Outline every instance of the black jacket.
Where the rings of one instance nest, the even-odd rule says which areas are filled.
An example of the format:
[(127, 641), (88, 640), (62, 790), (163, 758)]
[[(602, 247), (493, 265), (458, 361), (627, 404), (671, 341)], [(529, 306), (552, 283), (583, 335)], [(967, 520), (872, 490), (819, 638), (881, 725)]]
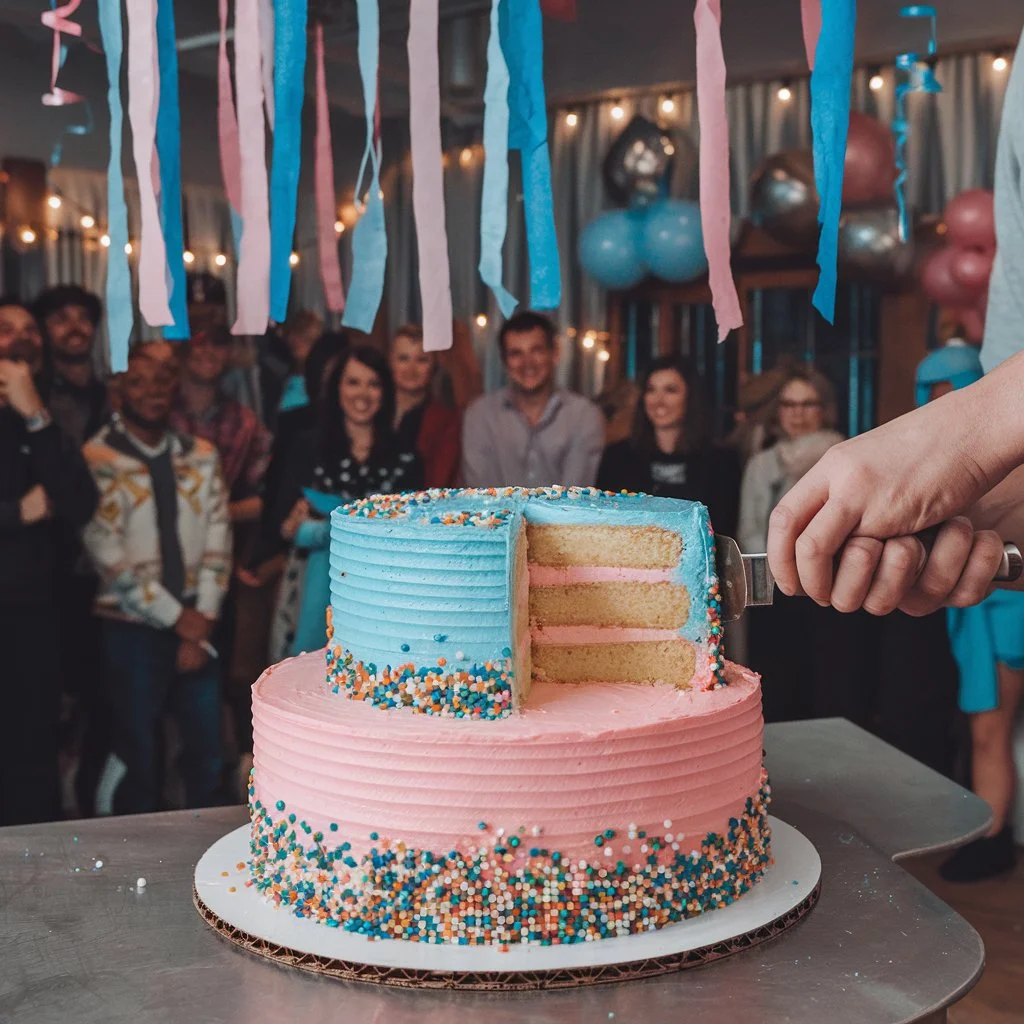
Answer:
[[(81, 451), (52, 423), (36, 433), (28, 433), (22, 419), (9, 409), (0, 409), (0, 605), (44, 604), (53, 600), (58, 566), (58, 549), (68, 529), (79, 530), (91, 519), (98, 502), (97, 489)], [(37, 484), (43, 485), (53, 507), (53, 517), (27, 526), (21, 522), (20, 499)]]

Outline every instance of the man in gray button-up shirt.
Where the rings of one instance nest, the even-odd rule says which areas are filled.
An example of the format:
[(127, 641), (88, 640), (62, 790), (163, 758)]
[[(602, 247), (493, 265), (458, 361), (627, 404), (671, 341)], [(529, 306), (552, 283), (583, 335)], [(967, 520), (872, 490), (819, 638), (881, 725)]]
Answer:
[(466, 411), (463, 423), (463, 484), (474, 487), (570, 485), (594, 485), (604, 442), (604, 421), (597, 406), (579, 394), (555, 387), (554, 374), (558, 357), (553, 323), (537, 312), (523, 312), (504, 323), (499, 340), (509, 386), (478, 398)]

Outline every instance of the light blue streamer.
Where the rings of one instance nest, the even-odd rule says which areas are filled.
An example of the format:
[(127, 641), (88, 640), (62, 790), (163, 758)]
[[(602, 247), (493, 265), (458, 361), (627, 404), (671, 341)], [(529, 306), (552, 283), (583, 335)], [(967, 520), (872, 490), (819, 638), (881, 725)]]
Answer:
[(128, 351), (134, 324), (130, 272), (125, 246), (128, 241), (128, 224), (122, 170), (123, 113), (120, 95), (120, 74), (123, 54), (121, 0), (99, 0), (99, 21), (107, 69), (110, 121), (108, 175), (108, 232), (111, 242), (107, 255), (106, 308), (111, 368), (114, 373), (126, 371)]
[(274, 92), (275, 118), (270, 185), (271, 237), (270, 277), (270, 319), (282, 323), (287, 317), (292, 273), (290, 258), (293, 248), (301, 154), (301, 116), (305, 87), (307, 0), (274, 0)]
[(379, 55), (379, 13), (378, 0), (357, 0), (358, 25), (359, 29), (358, 56), (365, 103), (366, 144), (356, 183), (356, 197), (360, 195), (367, 164), (371, 166), (371, 180), (364, 210), (354, 230), (352, 242), (353, 271), (342, 324), (368, 334), (372, 329), (382, 297), (387, 256), (387, 240), (382, 199), (380, 195), (380, 152), (375, 144), (374, 133)]
[(500, 29), (500, 8), (502, 0), (492, 0), (490, 19), (490, 34), (487, 51), (488, 66), (484, 97), (483, 139), (485, 154), (482, 189), (480, 238), (481, 250), (479, 269), (482, 281), (492, 290), (504, 317), (510, 317), (519, 301), (503, 287), (503, 248), (506, 236), (508, 215), (509, 71), (502, 51)]
[(183, 256), (184, 247), (180, 171), (181, 142), (177, 52), (173, 0), (158, 0), (156, 26), (159, 79), (159, 102), (156, 126), (156, 144), (159, 160), (161, 190), (160, 199), (160, 214), (167, 258), (169, 305), (174, 323), (163, 328), (163, 337), (170, 340), (187, 340), (190, 335), (187, 307), (186, 277)]
[(834, 322), (835, 298), (837, 280), (838, 233), (842, 202), (842, 190), (853, 71), (853, 56), (856, 19), (856, 0), (822, 0), (822, 22), (811, 79), (811, 116), (815, 177), (820, 201), (818, 221), (821, 228), (817, 258), (819, 277), (812, 304), (830, 324)]
[(524, 198), (531, 283), (530, 305), (536, 309), (555, 309), (561, 304), (561, 283), (557, 239), (555, 230), (547, 131), (546, 103), (543, 76), (543, 39), (540, 0), (504, 0), (500, 10), (502, 42), (510, 76), (509, 102), (510, 114), (509, 146), (522, 152)]

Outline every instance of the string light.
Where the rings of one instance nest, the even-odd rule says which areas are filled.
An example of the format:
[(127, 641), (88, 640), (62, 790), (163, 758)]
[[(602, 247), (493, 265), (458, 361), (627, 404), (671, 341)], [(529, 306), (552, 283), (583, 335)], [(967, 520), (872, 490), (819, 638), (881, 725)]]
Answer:
[(1008, 60), (1002, 53), (997, 53), (992, 62), (992, 67), (995, 72), (1000, 73), (1005, 72), (1008, 67)]
[(488, 321), (488, 317), (484, 314), (480, 314), (476, 316), (475, 320), (477, 327), (481, 329), (486, 328)]
[(31, 227), (25, 227), (20, 230), (19, 237), (23, 244), (28, 245), (35, 243), (37, 236), (36, 232)]
[(660, 108), (662, 113), (667, 115), (675, 112), (676, 106), (674, 99), (669, 96), (664, 96), (660, 101)]
[(786, 103), (790, 102), (793, 94), (790, 86), (788, 82), (784, 82), (780, 86), (777, 92), (777, 97), (781, 102)]
[(461, 167), (466, 168), (472, 164), (473, 160), (473, 150), (469, 147), (461, 149), (459, 156), (459, 163)]
[(62, 205), (62, 200), (60, 196), (56, 194), (51, 194), (48, 198), (47, 202), (50, 208), (54, 210), (60, 209)]
[(299, 264), (300, 260), (299, 254), (296, 252), (292, 252), (289, 257), (289, 263), (291, 267), (295, 267)]
[(96, 223), (95, 218), (89, 214), (85, 214), (80, 219), (80, 226), (86, 230), (94, 228)]
[(183, 253), (183, 260), (185, 264), (190, 265), (195, 262), (195, 255), (189, 250), (185, 250)]
[(877, 92), (881, 90), (884, 86), (884, 80), (878, 68), (873, 70), (868, 83), (871, 90)]
[(595, 348), (596, 338), (596, 334), (592, 331), (587, 331), (582, 340), (582, 345), (584, 348), (589, 350)]
[(610, 112), (613, 119), (617, 121), (622, 120), (625, 115), (625, 111), (620, 102), (616, 101)]
[(606, 349), (601, 349), (597, 354), (597, 359), (602, 362), (607, 362), (610, 358), (610, 352)]
[(217, 253), (214, 258), (214, 262), (217, 267), (224, 267), (227, 263), (227, 256), (222, 253)]
[(339, 219), (335, 221), (334, 226), (335, 234), (340, 235), (344, 233), (346, 229), (346, 227), (343, 221)]
[(125, 254), (130, 256), (133, 252), (133, 247), (131, 242), (125, 243), (124, 250)]
[(109, 234), (104, 233), (99, 240), (101, 246), (105, 248), (110, 247), (111, 243), (111, 239)]
[(565, 117), (565, 123), (568, 128), (575, 128), (578, 124), (578, 114), (574, 111), (569, 111)]

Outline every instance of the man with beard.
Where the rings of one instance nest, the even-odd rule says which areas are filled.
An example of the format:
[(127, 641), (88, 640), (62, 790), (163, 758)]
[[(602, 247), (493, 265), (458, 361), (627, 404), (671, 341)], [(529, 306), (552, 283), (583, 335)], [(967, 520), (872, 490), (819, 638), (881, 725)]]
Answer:
[(93, 358), (96, 333), (102, 314), (102, 306), (97, 296), (76, 285), (58, 285), (40, 293), (33, 306), (33, 310), (43, 330), (50, 362), (51, 379), (50, 392), (50, 411), (59, 427), (80, 446), (96, 433), (108, 418), (110, 413), (106, 384), (96, 376)]
[(0, 684), (8, 727), (0, 748), (0, 826), (46, 820), (59, 817), (57, 743), (60, 691), (60, 648), (62, 633), (55, 604), (57, 572), (57, 538), (62, 529), (75, 530), (86, 524), (96, 508), (97, 491), (77, 446), (58, 428), (41, 399), (37, 383), (43, 362), (42, 343), (37, 323), (28, 309), (17, 301), (0, 299), (0, 655), (3, 659)]
[(463, 483), (470, 487), (572, 485), (593, 486), (604, 443), (604, 423), (598, 407), (582, 396), (555, 386), (554, 376), (558, 358), (554, 325), (546, 316), (533, 312), (524, 312), (511, 317), (501, 328), (499, 343), (509, 386), (477, 399), (467, 410), (463, 422)]
[(216, 451), (208, 442), (169, 430), (176, 380), (166, 364), (149, 357), (144, 344), (133, 349), (120, 386), (120, 413), (85, 447), (85, 455), (100, 492), (99, 510), (84, 532), (84, 544), (100, 576), (95, 612), (101, 619), (106, 700), (117, 779), (112, 801), (115, 813), (157, 811), (160, 801), (157, 729), (165, 706), (175, 714), (181, 739), (181, 770), (187, 806), (208, 806), (218, 800), (220, 767), (220, 676), (215, 650), (210, 641), (229, 580), (231, 539), (226, 492)]

